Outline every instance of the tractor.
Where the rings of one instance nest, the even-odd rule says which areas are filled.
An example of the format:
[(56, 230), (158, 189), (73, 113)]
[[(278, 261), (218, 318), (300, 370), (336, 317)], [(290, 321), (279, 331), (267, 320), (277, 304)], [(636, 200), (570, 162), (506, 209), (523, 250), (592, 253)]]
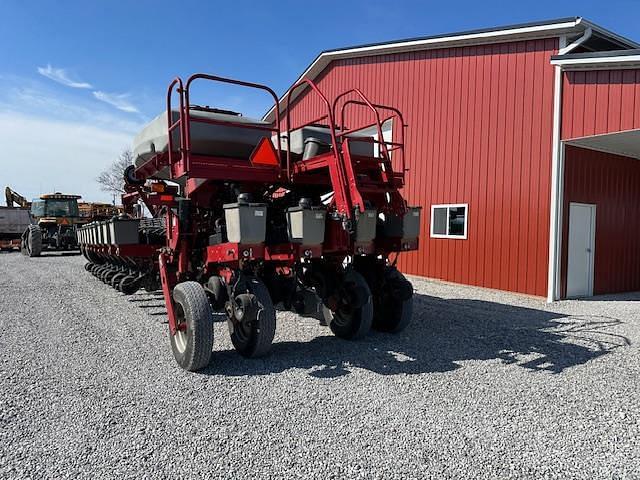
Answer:
[(31, 224), (23, 230), (20, 243), (22, 252), (31, 257), (39, 256), (43, 249), (58, 250), (74, 250), (78, 248), (77, 237), (77, 227), (90, 222), (106, 220), (123, 213), (122, 207), (100, 202), (77, 202), (82, 196), (65, 194), (58, 192), (51, 194), (45, 194), (30, 202), (24, 197), (7, 186), (5, 190), (6, 206), (12, 210), (15, 206), (30, 212)]
[(70, 195), (57, 192), (52, 194), (45, 194), (32, 201), (30, 210), (32, 219), (35, 223), (29, 226), (22, 235), (22, 252), (31, 257), (38, 257), (43, 250), (73, 250), (78, 248), (76, 234), (77, 225), (83, 223), (79, 215), (78, 204), (79, 195)]

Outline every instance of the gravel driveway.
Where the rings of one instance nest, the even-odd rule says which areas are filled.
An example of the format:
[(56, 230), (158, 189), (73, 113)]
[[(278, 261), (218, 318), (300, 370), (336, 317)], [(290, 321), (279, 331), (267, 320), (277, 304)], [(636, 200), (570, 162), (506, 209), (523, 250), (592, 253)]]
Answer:
[(417, 280), (413, 323), (402, 335), (372, 334), (359, 343), (342, 342), (314, 320), (281, 312), (272, 354), (263, 360), (245, 360), (233, 351), (224, 322), (216, 324), (215, 352), (210, 367), (201, 374), (186, 373), (176, 365), (170, 350), (162, 297), (143, 292), (127, 298), (84, 272), (82, 257), (53, 255), (30, 259), (15, 253), (0, 255), (0, 478), (415, 478), (640, 478), (640, 294), (545, 305), (541, 300), (482, 290)]

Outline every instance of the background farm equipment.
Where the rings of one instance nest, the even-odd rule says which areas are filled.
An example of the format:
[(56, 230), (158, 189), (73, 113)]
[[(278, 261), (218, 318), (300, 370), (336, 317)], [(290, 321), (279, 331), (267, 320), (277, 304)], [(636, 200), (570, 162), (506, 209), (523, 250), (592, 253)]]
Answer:
[(114, 205), (108, 203), (96, 202), (78, 202), (78, 209), (81, 223), (87, 223), (93, 221), (103, 221), (119, 215), (123, 213), (123, 207)]
[[(77, 228), (82, 225), (94, 221), (103, 221), (123, 213), (122, 207), (98, 202), (77, 202), (82, 196), (63, 194), (59, 192), (42, 195), (31, 202), (10, 188), (5, 187), (5, 196), (7, 207), (4, 211), (7, 219), (20, 217), (22, 228), (20, 232), (18, 245), (26, 255), (33, 257), (39, 256), (42, 250), (73, 250), (78, 248), (77, 235)], [(26, 218), (24, 213), (18, 215), (18, 211), (26, 212)], [(16, 239), (12, 239), (12, 246), (16, 243)], [(0, 238), (3, 231), (0, 224)]]
[(23, 234), (22, 241), (24, 253), (32, 257), (39, 256), (42, 250), (70, 250), (77, 249), (76, 227), (83, 222), (79, 215), (78, 203), (79, 195), (68, 195), (58, 193), (42, 195), (31, 203), (31, 215), (35, 224), (28, 227)]
[[(358, 89), (345, 92), (330, 103), (312, 81), (304, 80), (293, 88), (310, 87), (326, 110), (324, 116), (294, 128), (288, 116), (284, 133), (278, 107), (274, 124), (244, 118), (238, 113), (190, 104), (192, 83), (206, 81), (228, 83), (266, 91), (277, 105), (278, 99), (270, 87), (198, 73), (186, 81), (176, 78), (168, 88), (166, 113), (153, 120), (135, 139), (136, 163), (125, 170), (126, 192), (123, 197), (126, 216), (104, 222), (93, 222), (79, 229), (80, 249), (88, 260), (87, 270), (126, 294), (141, 288), (162, 289), (167, 309), (172, 350), (179, 365), (188, 370), (197, 370), (209, 364), (213, 342), (213, 310), (224, 311), (235, 350), (249, 358), (268, 353), (275, 333), (275, 305), (306, 315), (322, 312), (334, 335), (351, 341), (365, 336), (371, 327), (396, 333), (406, 327), (411, 317), (413, 288), (395, 266), (398, 253), (417, 249), (421, 209), (408, 207), (400, 192), (405, 173), (402, 114), (395, 108), (374, 104)], [(345, 107), (366, 109), (371, 118), (369, 124), (346, 127)], [(391, 118), (398, 123), (398, 142), (382, 140), (381, 124)], [(132, 219), (134, 208), (141, 201), (154, 216), (151, 220)], [(360, 133), (372, 127), (380, 134), (375, 138)], [(178, 95), (178, 110), (172, 109), (172, 98)]]
[(22, 209), (29, 209), (31, 220), (22, 232), (20, 245), (24, 254), (32, 257), (39, 256), (43, 249), (70, 250), (77, 249), (76, 226), (85, 222), (80, 216), (78, 204), (79, 195), (66, 195), (59, 192), (42, 195), (30, 202), (23, 196), (14, 191), (9, 187), (5, 187), (6, 206), (11, 209), (15, 205)]
[(23, 232), (31, 225), (30, 215), (28, 209), (22, 208), (4, 207), (0, 206), (0, 250), (8, 250), (19, 249), (21, 245), (21, 240)]
[(13, 190), (7, 186), (5, 189), (5, 201), (7, 207), (12, 208), (15, 206), (28, 209), (31, 207), (31, 203), (23, 196)]

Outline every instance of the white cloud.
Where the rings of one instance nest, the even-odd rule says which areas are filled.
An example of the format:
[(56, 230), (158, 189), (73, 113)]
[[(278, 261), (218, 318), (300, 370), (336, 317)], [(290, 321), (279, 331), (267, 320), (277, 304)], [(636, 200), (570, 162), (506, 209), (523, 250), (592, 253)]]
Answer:
[(9, 185), (30, 199), (48, 191), (62, 191), (79, 194), (89, 201), (112, 201), (111, 195), (101, 191), (95, 179), (97, 175), (111, 164), (125, 148), (130, 148), (134, 136), (142, 127), (143, 116), (139, 114), (135, 117), (111, 108), (75, 89), (60, 90), (41, 80), (3, 74), (4, 78), (0, 79), (0, 144), (2, 148), (0, 159), (0, 186)]
[(121, 94), (109, 93), (101, 91), (94, 91), (93, 94), (95, 98), (108, 104), (109, 104), (122, 111), (132, 113), (139, 113), (138, 108), (133, 105), (128, 99), (131, 96), (128, 94)]
[(113, 129), (78, 122), (46, 118), (21, 113), (4, 111), (0, 113), (0, 145), (3, 145), (3, 154), (0, 163), (3, 182), (29, 198), (51, 191), (58, 191), (81, 194), (87, 201), (111, 201), (109, 194), (101, 191), (95, 179), (98, 174), (115, 160), (122, 151), (131, 145), (132, 134)]
[(66, 70), (62, 68), (54, 68), (49, 64), (45, 67), (38, 67), (37, 69), (38, 73), (52, 80), (69, 87), (76, 88), (84, 89), (88, 89), (92, 88), (92, 85), (86, 82), (72, 80)]
[(9, 87), (5, 98), (0, 97), (0, 109), (12, 111), (34, 116), (93, 125), (127, 133), (137, 133), (142, 127), (141, 123), (133, 121), (118, 114), (113, 114), (84, 103), (79, 103), (77, 99), (52, 94), (34, 87), (27, 87), (13, 88)]

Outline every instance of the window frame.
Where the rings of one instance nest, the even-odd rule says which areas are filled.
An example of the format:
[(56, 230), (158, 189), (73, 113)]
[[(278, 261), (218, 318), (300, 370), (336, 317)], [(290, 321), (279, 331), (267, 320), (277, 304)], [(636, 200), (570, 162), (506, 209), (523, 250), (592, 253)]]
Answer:
[[(451, 239), (466, 240), (468, 237), (468, 230), (469, 208), (468, 203), (454, 203), (450, 204), (431, 204), (430, 235), (431, 238)], [(450, 229), (449, 216), (449, 208), (460, 208), (465, 207), (464, 231), (464, 235), (452, 235), (448, 233)], [(447, 220), (446, 224), (447, 234), (435, 234), (434, 232), (435, 208), (447, 208)]]

